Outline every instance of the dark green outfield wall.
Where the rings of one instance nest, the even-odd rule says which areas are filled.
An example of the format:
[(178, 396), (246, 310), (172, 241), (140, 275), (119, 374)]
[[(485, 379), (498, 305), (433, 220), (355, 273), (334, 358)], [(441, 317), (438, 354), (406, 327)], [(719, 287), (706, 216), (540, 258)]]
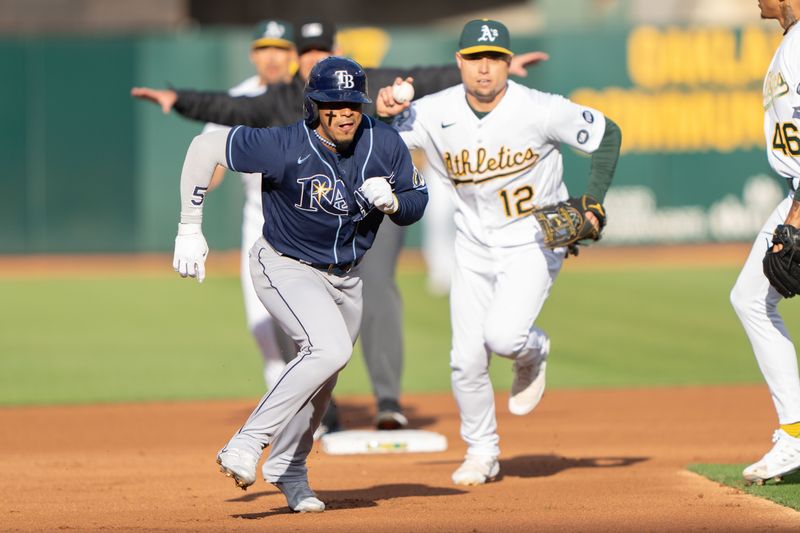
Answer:
[[(187, 145), (202, 126), (128, 97), (130, 86), (139, 85), (225, 89), (249, 75), (247, 29), (129, 37), (16, 39), (0, 41), (0, 160), (4, 163), (0, 204), (0, 253), (170, 251), (178, 212), (178, 177)], [(553, 57), (546, 65), (533, 68), (524, 83), (544, 90), (566, 94), (606, 112), (621, 124), (626, 145), (614, 187), (607, 199), (610, 218), (606, 243), (728, 240), (749, 240), (782, 191), (783, 184), (769, 176), (761, 140), (760, 82), (776, 41), (774, 35), (759, 27), (744, 30), (640, 29), (514, 38), (514, 50), (543, 49)], [(342, 33), (345, 50), (359, 58), (377, 55), (389, 44), (383, 65), (435, 64), (452, 61), (453, 44), (458, 36), (405, 29)], [(236, 176), (232, 176), (210, 197), (204, 229), (213, 249), (238, 247), (242, 193)], [(590, 159), (571, 152), (566, 154), (567, 183), (574, 192), (582, 191)], [(408, 236), (411, 246), (419, 243), (419, 227)]]

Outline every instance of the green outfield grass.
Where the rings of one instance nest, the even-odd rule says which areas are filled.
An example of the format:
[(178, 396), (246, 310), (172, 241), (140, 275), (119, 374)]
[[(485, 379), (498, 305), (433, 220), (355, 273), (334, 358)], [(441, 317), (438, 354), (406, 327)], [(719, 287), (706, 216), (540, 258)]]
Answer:
[(688, 467), (689, 470), (722, 484), (756, 496), (764, 498), (794, 509), (800, 511), (800, 472), (785, 477), (779, 484), (771, 481), (762, 486), (753, 485), (747, 486), (742, 477), (741, 472), (748, 465), (744, 464), (729, 465), (709, 464), (693, 464)]
[[(204, 285), (175, 278), (27, 279), (0, 279), (0, 405), (249, 397), (263, 393), (259, 356), (245, 325), (238, 278), (214, 276), (213, 271)], [(636, 387), (660, 385), (755, 383), (762, 381), (747, 341), (728, 302), (728, 293), (737, 273), (735, 269), (684, 269), (648, 271), (635, 269), (623, 272), (562, 272), (538, 323), (552, 335), (552, 350), (547, 379), (550, 387)], [(426, 294), (423, 273), (401, 273), (400, 283), (405, 302), (406, 344), (404, 391), (449, 391), (449, 316), (447, 299)], [(338, 394), (367, 393), (371, 391), (362, 359), (358, 353), (339, 379)], [(511, 378), (510, 362), (494, 358), (491, 369), (498, 389), (508, 388)], [(785, 318), (790, 325), (800, 319), (799, 306), (784, 305)]]

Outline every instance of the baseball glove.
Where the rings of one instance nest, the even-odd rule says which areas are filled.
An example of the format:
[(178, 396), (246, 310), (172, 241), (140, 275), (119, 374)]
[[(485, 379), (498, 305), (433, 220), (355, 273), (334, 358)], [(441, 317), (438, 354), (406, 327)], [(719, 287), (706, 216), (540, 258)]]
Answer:
[[(606, 220), (605, 211), (601, 203), (588, 194), (577, 198), (572, 198), (554, 205), (538, 208), (533, 211), (533, 215), (541, 227), (544, 235), (544, 243), (547, 248), (567, 247), (573, 250), (578, 242), (586, 239), (598, 240)], [(596, 230), (592, 223), (585, 216), (586, 211), (594, 214), (600, 223), (600, 231)]]
[(777, 226), (773, 234), (772, 241), (773, 245), (781, 244), (782, 248), (774, 253), (771, 246), (767, 251), (763, 260), (763, 267), (764, 273), (772, 286), (785, 298), (793, 297), (800, 292), (800, 230), (794, 226), (781, 224)]

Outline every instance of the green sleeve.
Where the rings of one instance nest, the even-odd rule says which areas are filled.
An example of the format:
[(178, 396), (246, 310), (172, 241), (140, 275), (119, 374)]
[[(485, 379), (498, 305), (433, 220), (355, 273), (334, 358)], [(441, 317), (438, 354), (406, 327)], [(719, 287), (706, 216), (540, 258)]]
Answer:
[(597, 150), (592, 153), (591, 160), (591, 169), (586, 194), (590, 195), (599, 201), (602, 202), (611, 183), (616, 167), (619, 156), (621, 141), (621, 131), (618, 125), (611, 118), (606, 117), (606, 125), (604, 135)]

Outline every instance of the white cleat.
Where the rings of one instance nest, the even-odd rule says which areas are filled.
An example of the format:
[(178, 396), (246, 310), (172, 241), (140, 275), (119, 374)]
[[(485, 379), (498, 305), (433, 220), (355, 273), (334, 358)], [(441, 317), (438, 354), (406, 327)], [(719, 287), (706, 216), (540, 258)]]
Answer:
[(791, 436), (781, 429), (774, 431), (772, 439), (774, 444), (772, 449), (757, 462), (749, 466), (743, 470), (743, 477), (747, 482), (762, 485), (767, 481), (774, 478), (777, 482), (781, 480), (783, 476), (800, 470), (800, 439)]
[(521, 416), (530, 413), (539, 403), (543, 395), (545, 388), (546, 365), (550, 347), (550, 338), (545, 338), (539, 355), (533, 361), (526, 363), (515, 361), (513, 365), (514, 376), (508, 402), (508, 409), (512, 414)]
[(493, 456), (481, 456), (468, 454), (462, 464), (452, 475), (452, 481), (457, 485), (472, 486), (484, 484), (495, 479), (499, 473), (499, 463), (497, 457)]
[(220, 466), (220, 470), (227, 476), (233, 478), (237, 486), (244, 490), (255, 482), (257, 466), (260, 457), (254, 455), (245, 451), (236, 449), (225, 448), (217, 454), (217, 462)]

